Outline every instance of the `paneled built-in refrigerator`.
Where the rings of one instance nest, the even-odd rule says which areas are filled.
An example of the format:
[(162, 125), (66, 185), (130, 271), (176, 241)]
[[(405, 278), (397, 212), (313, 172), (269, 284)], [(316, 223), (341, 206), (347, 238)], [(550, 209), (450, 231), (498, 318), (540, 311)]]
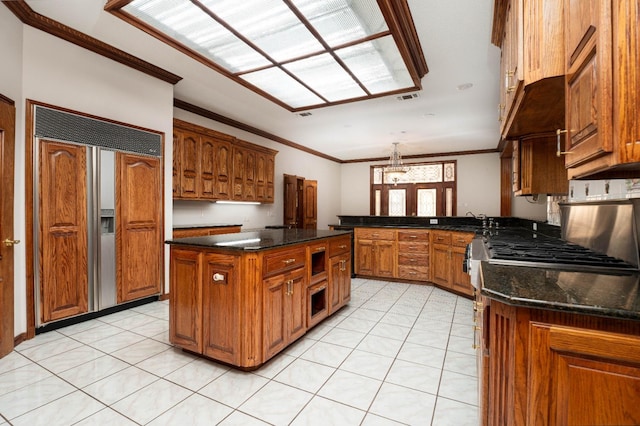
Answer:
[(93, 313), (158, 295), (161, 289), (162, 251), (161, 226), (162, 222), (161, 169), (162, 138), (159, 134), (40, 106), (35, 106), (34, 167), (34, 289), (36, 313), (36, 328), (67, 319), (81, 320)]

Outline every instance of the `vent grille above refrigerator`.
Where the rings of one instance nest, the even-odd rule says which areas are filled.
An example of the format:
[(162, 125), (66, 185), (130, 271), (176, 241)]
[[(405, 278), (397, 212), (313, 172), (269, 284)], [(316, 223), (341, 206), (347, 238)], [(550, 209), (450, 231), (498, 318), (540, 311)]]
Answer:
[(100, 147), (120, 151), (135, 153), (157, 157), (162, 157), (162, 139), (161, 135), (112, 123), (40, 106), (36, 106), (35, 113), (35, 130), (37, 138), (44, 138)]

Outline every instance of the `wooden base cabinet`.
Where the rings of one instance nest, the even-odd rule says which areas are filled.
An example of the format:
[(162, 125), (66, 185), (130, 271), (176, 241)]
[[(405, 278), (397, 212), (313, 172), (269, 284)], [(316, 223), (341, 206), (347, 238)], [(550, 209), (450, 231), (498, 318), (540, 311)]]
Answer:
[(489, 370), (488, 375), (481, 375), (488, 391), (488, 398), (480, 398), (488, 415), (488, 425), (564, 425), (568, 424), (629, 425), (640, 425), (640, 405), (637, 398), (640, 393), (640, 322), (512, 306), (492, 300), (489, 311), (482, 314), (488, 316), (488, 324)]
[(467, 232), (441, 231), (432, 231), (431, 249), (432, 269), (431, 281), (436, 284), (445, 288), (467, 296), (473, 296), (474, 290), (470, 282), (470, 277), (463, 269), (463, 265), (468, 244), (473, 240), (475, 234)]
[(396, 231), (392, 229), (368, 228), (355, 228), (355, 252), (356, 262), (355, 273), (361, 275), (383, 278), (394, 278), (396, 275), (395, 268), (396, 246)]
[(336, 239), (331, 242), (329, 249), (329, 312), (332, 313), (338, 310), (350, 301), (351, 293), (351, 257), (350, 253), (351, 241), (350, 237), (345, 237), (341, 239)]

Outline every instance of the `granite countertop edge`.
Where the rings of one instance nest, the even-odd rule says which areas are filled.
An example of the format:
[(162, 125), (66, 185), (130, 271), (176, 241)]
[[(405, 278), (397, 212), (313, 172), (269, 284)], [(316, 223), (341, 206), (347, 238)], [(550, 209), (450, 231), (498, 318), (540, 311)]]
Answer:
[[(625, 308), (618, 306), (606, 306), (609, 300), (602, 300), (605, 303), (591, 304), (578, 300), (571, 302), (563, 302), (554, 299), (562, 291), (553, 279), (543, 282), (536, 282), (533, 288), (527, 285), (532, 283), (529, 275), (533, 269), (542, 272), (541, 268), (520, 267), (508, 268), (509, 274), (505, 273), (499, 283), (497, 282), (486, 281), (484, 271), (492, 266), (482, 262), (481, 271), (483, 271), (481, 294), (489, 298), (512, 306), (533, 308), (604, 317), (640, 321), (640, 309), (630, 308)], [(638, 273), (629, 275), (631, 281), (636, 280), (636, 287), (638, 280)], [(580, 272), (562, 272), (569, 274), (584, 274)], [(527, 276), (520, 286), (520, 278)], [(638, 307), (638, 299), (632, 306)], [(532, 291), (536, 293), (536, 297), (532, 297)], [(615, 296), (611, 296), (612, 301)], [(546, 293), (548, 297), (544, 298)]]
[(209, 236), (178, 238), (164, 241), (169, 245), (197, 247), (228, 251), (231, 252), (262, 251), (333, 237), (344, 235), (351, 235), (351, 231), (329, 230), (307, 230), (285, 229), (262, 229), (229, 234), (224, 234)]
[(233, 224), (213, 223), (207, 224), (200, 224), (178, 225), (173, 225), (172, 229), (175, 230), (193, 229), (202, 228), (212, 228), (235, 227), (241, 227), (243, 224)]

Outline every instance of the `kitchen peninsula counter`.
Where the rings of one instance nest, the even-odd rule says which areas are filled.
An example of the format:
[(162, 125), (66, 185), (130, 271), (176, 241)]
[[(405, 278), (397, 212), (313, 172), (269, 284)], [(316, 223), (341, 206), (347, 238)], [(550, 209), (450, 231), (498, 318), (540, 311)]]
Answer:
[(351, 277), (351, 232), (345, 231), (282, 229), (261, 229), (230, 234), (174, 239), (166, 242), (171, 246), (170, 269), (170, 340), (175, 346), (248, 371), (259, 367), (324, 319), (336, 312), (350, 301)]

